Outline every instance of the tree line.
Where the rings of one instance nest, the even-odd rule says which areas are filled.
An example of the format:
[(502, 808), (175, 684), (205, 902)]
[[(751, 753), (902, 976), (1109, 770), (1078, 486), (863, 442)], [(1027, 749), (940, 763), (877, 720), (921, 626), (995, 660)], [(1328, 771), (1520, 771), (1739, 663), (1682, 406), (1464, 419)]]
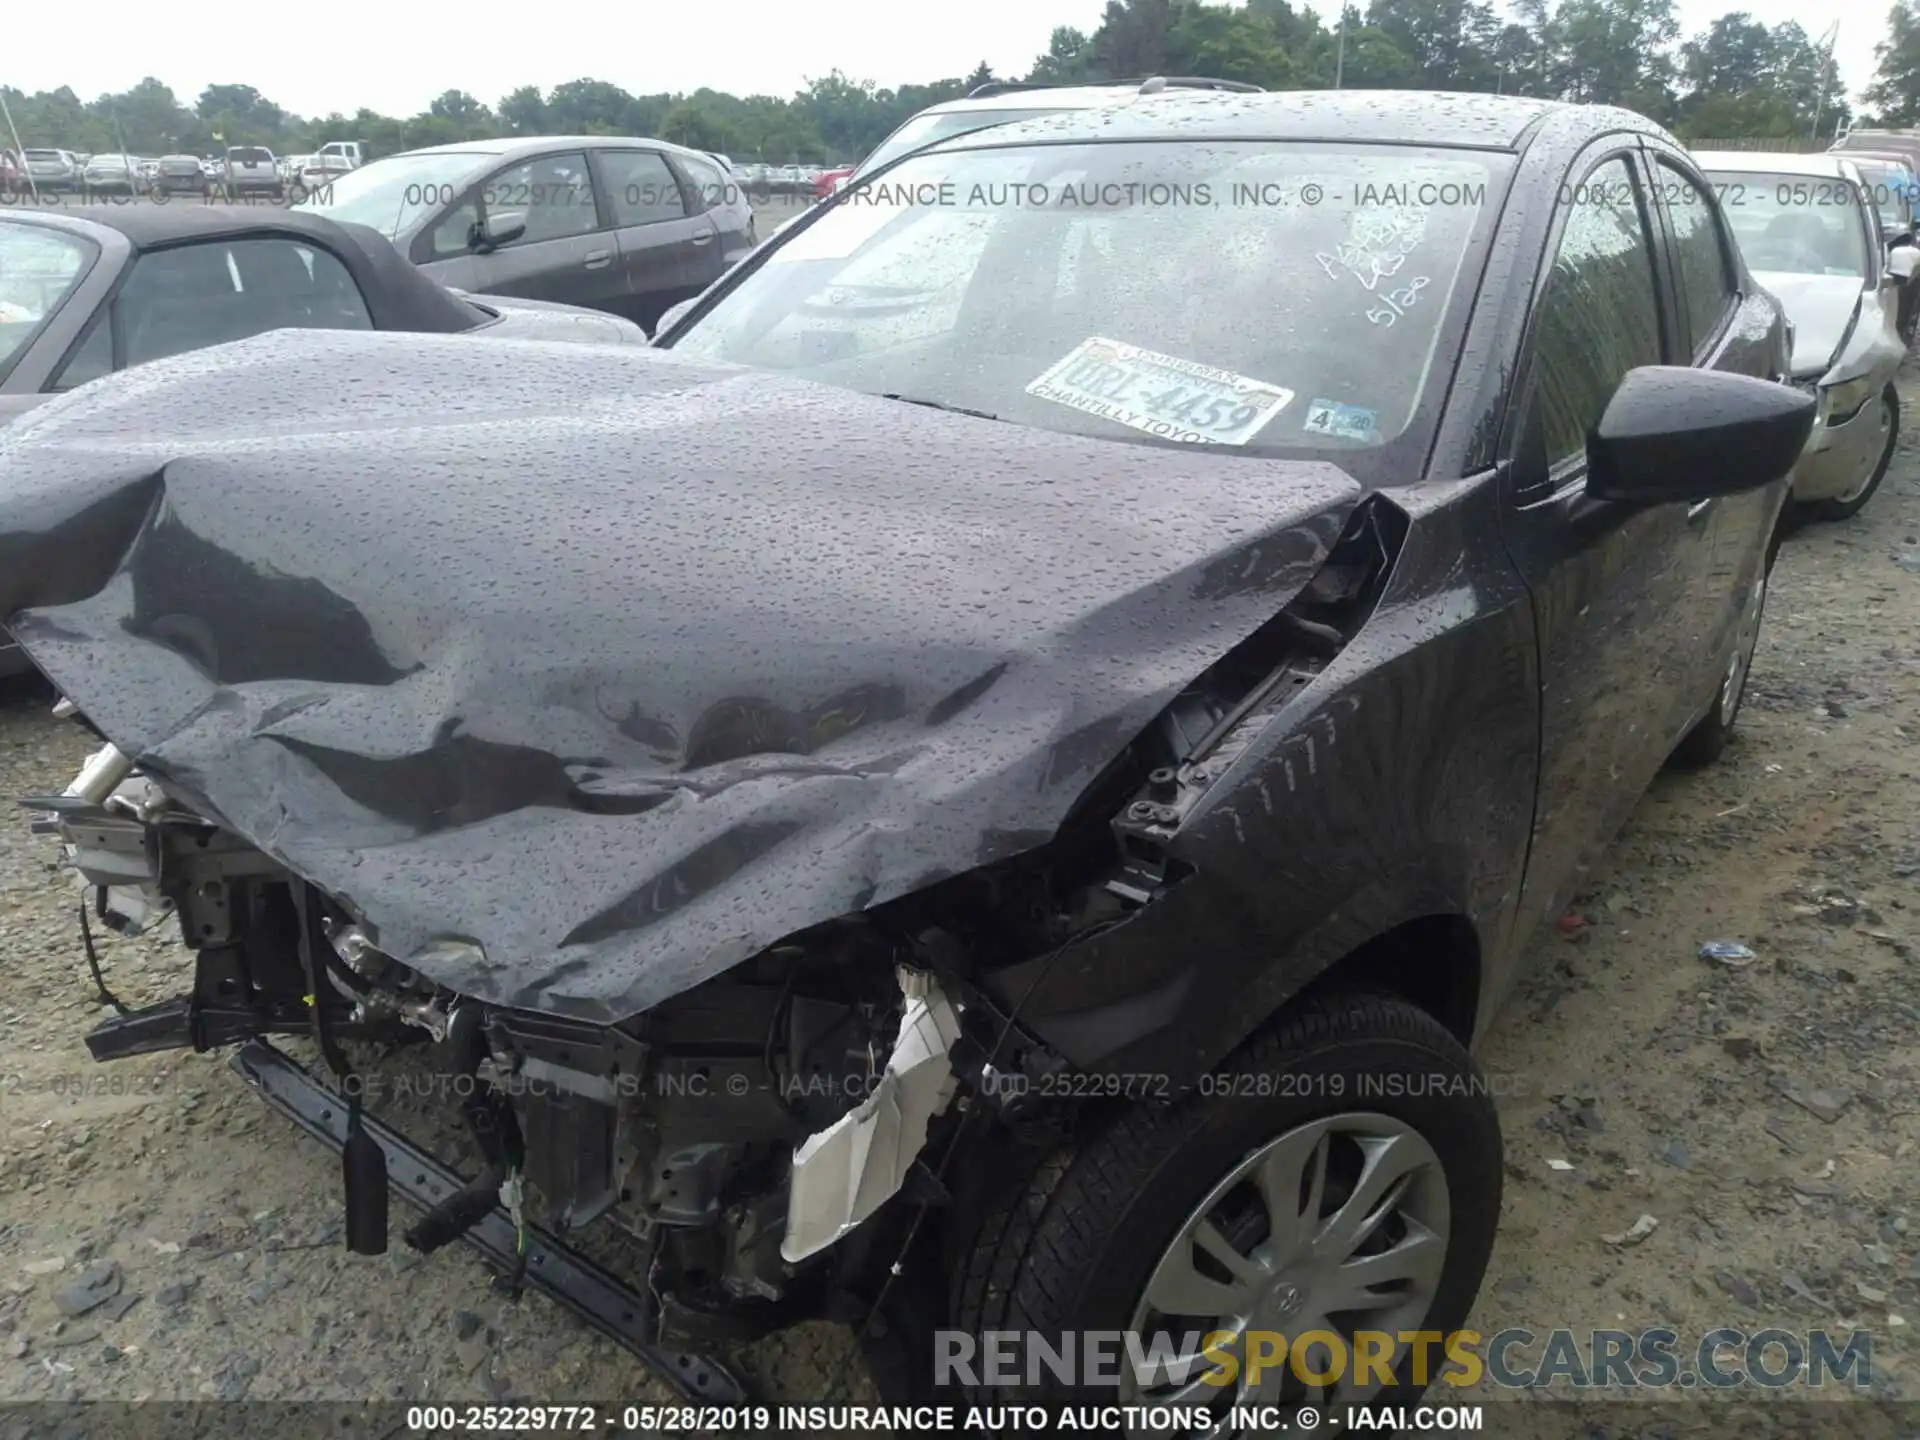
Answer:
[[(330, 140), (359, 140), (373, 155), (496, 135), (571, 133), (647, 135), (729, 155), (738, 163), (852, 162), (918, 110), (998, 79), (1062, 83), (1152, 75), (1207, 75), (1279, 89), (1346, 87), (1479, 91), (1619, 104), (1637, 110), (1689, 139), (1747, 137), (1812, 142), (1853, 118), (1829, 50), (1796, 21), (1767, 26), (1736, 10), (1682, 41), (1673, 0), (1515, 0), (1509, 14), (1482, 0), (1368, 0), (1331, 25), (1287, 0), (1250, 0), (1234, 6), (1193, 0), (1111, 0), (1092, 34), (1061, 26), (1024, 76), (998, 77), (983, 63), (967, 75), (889, 89), (833, 72), (788, 97), (735, 95), (715, 90), (635, 95), (607, 81), (580, 78), (550, 89), (522, 86), (490, 105), (461, 90), (446, 91), (419, 114), (403, 119), (366, 109), (317, 117), (293, 115), (247, 84), (212, 84), (188, 105), (158, 78), (85, 102), (69, 87), (30, 95), (0, 86), (23, 145), (142, 154), (210, 153), (226, 145), (259, 144), (281, 153), (305, 153)], [(1867, 101), (1880, 124), (1920, 123), (1920, 0), (1895, 0)]]

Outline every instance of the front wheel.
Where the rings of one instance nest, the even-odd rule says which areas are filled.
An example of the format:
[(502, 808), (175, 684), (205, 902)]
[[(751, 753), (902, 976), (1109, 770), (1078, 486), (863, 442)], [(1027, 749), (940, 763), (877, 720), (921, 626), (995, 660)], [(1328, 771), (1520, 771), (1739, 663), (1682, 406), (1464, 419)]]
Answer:
[(1232, 1406), (1412, 1402), (1447, 1365), (1442, 1347), (1401, 1343), (1404, 1332), (1452, 1332), (1466, 1320), (1487, 1266), (1500, 1208), (1503, 1163), (1497, 1113), (1461, 1044), (1427, 1013), (1394, 996), (1354, 994), (1303, 1002), (1221, 1068), (1200, 1092), (1173, 1106), (1131, 1108), (1090, 1140), (1059, 1154), (983, 1223), (955, 1287), (957, 1329), (980, 1340), (987, 1332), (1014, 1331), (1055, 1353), (1088, 1332), (1136, 1332), (1138, 1357), (1119, 1360), (1118, 1380), (1095, 1371), (1061, 1381), (1037, 1353), (1014, 1366), (1022, 1383), (996, 1385), (991, 1374), (935, 1376), (983, 1405), (1044, 1406), (1095, 1404), (1204, 1406), (1217, 1417), (1211, 1434), (1229, 1436)]
[(1807, 503), (1805, 509), (1809, 518), (1826, 521), (1845, 520), (1858, 513), (1877, 491), (1889, 468), (1897, 442), (1899, 427), (1899, 401), (1895, 386), (1889, 382), (1877, 402), (1877, 425), (1883, 433), (1877, 461), (1873, 469), (1849, 492), (1837, 497)]
[(1764, 616), (1767, 589), (1782, 537), (1782, 528), (1778, 524), (1770, 537), (1762, 569), (1750, 587), (1711, 708), (1680, 741), (1670, 758), (1673, 765), (1681, 769), (1697, 769), (1717, 761), (1727, 747), (1737, 721)]

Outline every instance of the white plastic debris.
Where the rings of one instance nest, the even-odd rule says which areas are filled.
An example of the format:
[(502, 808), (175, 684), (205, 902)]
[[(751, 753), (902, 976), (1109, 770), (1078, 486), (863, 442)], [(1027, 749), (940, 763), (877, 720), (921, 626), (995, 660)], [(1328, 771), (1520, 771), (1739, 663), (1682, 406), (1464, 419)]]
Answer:
[(1567, 1160), (1556, 1158), (1550, 1158), (1545, 1161), (1550, 1169), (1560, 1172), (1570, 1172), (1574, 1170), (1574, 1165)]
[(1652, 1214), (1642, 1214), (1627, 1231), (1616, 1234), (1602, 1236), (1603, 1242), (1610, 1246), (1621, 1247), (1637, 1245), (1643, 1241), (1657, 1229), (1659, 1222)]
[(929, 1124), (950, 1103), (958, 1084), (948, 1056), (960, 1035), (958, 1011), (930, 976), (902, 970), (898, 976), (906, 1003), (897, 1038), (884, 1072), (867, 1098), (831, 1126), (809, 1137), (794, 1153), (782, 1257), (795, 1263), (832, 1245), (898, 1192), (926, 1140)]

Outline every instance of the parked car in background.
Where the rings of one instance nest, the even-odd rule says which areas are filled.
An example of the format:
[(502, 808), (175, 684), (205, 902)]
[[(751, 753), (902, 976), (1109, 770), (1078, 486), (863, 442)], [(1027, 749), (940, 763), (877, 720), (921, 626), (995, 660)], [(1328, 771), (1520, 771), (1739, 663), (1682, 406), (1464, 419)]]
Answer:
[[(277, 329), (370, 329), (643, 346), (647, 336), (633, 323), (597, 311), (447, 290), (404, 261), (385, 238), (365, 227), (287, 211), (194, 207), (93, 207), (82, 213), (15, 212), (0, 217), (0, 425), (88, 382), (132, 366)], [(29, 668), (16, 646), (0, 630), (0, 679)]]
[(302, 160), (295, 171), (290, 192), (297, 201), (327, 189), (339, 177), (349, 173), (355, 168), (348, 158), (337, 153), (317, 153)]
[(83, 166), (73, 153), (65, 150), (28, 148), (24, 152), (25, 168), (36, 188), (54, 193), (77, 191), (81, 187)]
[(1828, 153), (1835, 154), (1847, 154), (1861, 152), (1898, 156), (1906, 161), (1911, 169), (1920, 175), (1920, 132), (1878, 129), (1852, 129), (1835, 140)]
[[(1879, 222), (1883, 247), (1890, 261), (1893, 250), (1920, 243), (1920, 179), (1904, 159), (1896, 155), (1846, 151), (1845, 157), (1857, 168)], [(1920, 318), (1920, 271), (1908, 276), (1900, 290), (1896, 326), (1902, 341), (1911, 347)]]
[(903, 155), (943, 139), (998, 125), (1070, 110), (1090, 109), (1120, 104), (1163, 93), (1182, 94), (1198, 90), (1261, 94), (1262, 86), (1204, 77), (1152, 77), (1066, 86), (1045, 86), (995, 81), (975, 88), (965, 97), (927, 107), (902, 124), (852, 169), (855, 176), (866, 176)]
[[(624, 316), (650, 329), (669, 306), (703, 289), (757, 244), (752, 209), (738, 185), (704, 152), (640, 137), (585, 136), (479, 139), (378, 159), (331, 182), (323, 213), (377, 228), (433, 277), (459, 289), (563, 302)], [(295, 208), (315, 208), (319, 196)]]
[(1887, 470), (1898, 438), (1900, 409), (1894, 378), (1907, 350), (1897, 328), (1901, 294), (1920, 266), (1920, 249), (1910, 245), (1883, 251), (1878, 220), (1857, 167), (1846, 155), (1731, 151), (1696, 153), (1695, 160), (1710, 177), (1746, 262), (1759, 283), (1779, 298), (1793, 324), (1792, 383), (1818, 399), (1817, 419), (1807, 453), (1796, 466), (1793, 496), (1813, 517), (1837, 521), (1857, 513), (1875, 493)]
[(236, 146), (227, 148), (223, 158), (221, 187), (226, 198), (231, 201), (251, 195), (268, 195), (278, 199), (284, 198), (287, 188), (273, 153), (262, 146)]
[(172, 154), (159, 158), (149, 187), (155, 198), (169, 198), (176, 195), (208, 195), (211, 187), (200, 159), (190, 154)]
[(1916, 215), (1920, 213), (1920, 178), (1913, 165), (1901, 156), (1885, 152), (1847, 152), (1841, 157), (1852, 163), (1859, 172), (1871, 202), (1880, 219), (1884, 241), (1890, 246), (1913, 243), (1920, 232), (1916, 227)]
[(347, 169), (357, 168), (366, 162), (364, 147), (361, 141), (336, 141), (324, 142), (314, 154), (323, 162), (344, 161)]
[[(86, 1039), (95, 1058), (233, 1042), (260, 1091), (349, 1155), (350, 1244), (384, 1252), (386, 1185), (433, 1207), (407, 1239), (434, 1250), (486, 1221), (520, 1259), (566, 1255), (517, 1209), (523, 1172), (553, 1223), (658, 1236), (624, 1277), (593, 1271), (596, 1301), (663, 1346), (878, 1311), (896, 1363), (873, 1367), (890, 1403), (933, 1398), (935, 1330), (1154, 1336), (1155, 1363), (1067, 1391), (993, 1377), (952, 1398), (1004, 1406), (1165, 1402), (1207, 1369), (1202, 1336), (1314, 1323), (1399, 1338), (1315, 1401), (1411, 1400), (1428, 1384), (1416, 1333), (1456, 1331), (1473, 1306), (1496, 1235), (1505, 1172), (1495, 1091), (1472, 1061), (1542, 921), (1558, 917), (1668, 755), (1702, 763), (1727, 745), (1762, 622), (1772, 537), (1815, 402), (1783, 384), (1784, 319), (1742, 266), (1699, 171), (1669, 134), (1629, 111), (1506, 97), (1353, 91), (1207, 97), (1007, 127), (900, 161), (901, 192), (951, 181), (957, 204), (831, 202), (696, 301), (662, 348), (526, 347), (510, 366), (433, 337), (283, 336), (71, 397), (0, 453), (0, 617), (108, 743), (38, 827), (72, 851), (104, 917), (176, 913), (196, 966), (177, 1000), (99, 1022)], [(469, 1095), (479, 1174), (383, 1163), (372, 1125), (263, 1037), (320, 1033), (322, 1053), (428, 1033), (447, 1116)], [(1008, 185), (1297, 195), (1312, 185), (1320, 204), (1014, 206), (969, 199)], [(233, 444), (245, 419), (352, 389), (354, 413), (308, 420), (290, 444)], [(153, 504), (153, 456), (179, 457)], [(1221, 1407), (1275, 1397), (1224, 1384)], [(548, 1286), (561, 1262), (514, 1267)]]
[(141, 188), (141, 181), (133, 158), (124, 154), (102, 153), (90, 157), (82, 172), (82, 187), (88, 194), (107, 195), (131, 195)]

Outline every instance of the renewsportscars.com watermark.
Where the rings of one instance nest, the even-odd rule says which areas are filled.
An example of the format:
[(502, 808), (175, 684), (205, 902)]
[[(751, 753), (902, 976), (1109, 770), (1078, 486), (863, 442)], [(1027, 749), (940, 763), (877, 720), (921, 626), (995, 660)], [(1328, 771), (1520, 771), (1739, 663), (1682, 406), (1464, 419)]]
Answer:
[(936, 1382), (971, 1386), (1118, 1385), (1124, 1376), (1157, 1373), (1173, 1382), (1253, 1389), (1290, 1378), (1306, 1386), (1389, 1384), (1397, 1358), (1409, 1357), (1411, 1383), (1471, 1387), (1486, 1382), (1503, 1389), (1781, 1389), (1846, 1384), (1861, 1392), (1873, 1387), (1871, 1334), (1861, 1331), (1714, 1328), (1689, 1345), (1670, 1327), (1634, 1331), (1554, 1329), (1543, 1334), (1515, 1327), (1486, 1337), (1475, 1331), (1358, 1331), (1351, 1339), (1322, 1329), (1291, 1336), (1272, 1330), (1185, 1332), (1081, 1331), (1050, 1336), (1028, 1331), (935, 1332)]

